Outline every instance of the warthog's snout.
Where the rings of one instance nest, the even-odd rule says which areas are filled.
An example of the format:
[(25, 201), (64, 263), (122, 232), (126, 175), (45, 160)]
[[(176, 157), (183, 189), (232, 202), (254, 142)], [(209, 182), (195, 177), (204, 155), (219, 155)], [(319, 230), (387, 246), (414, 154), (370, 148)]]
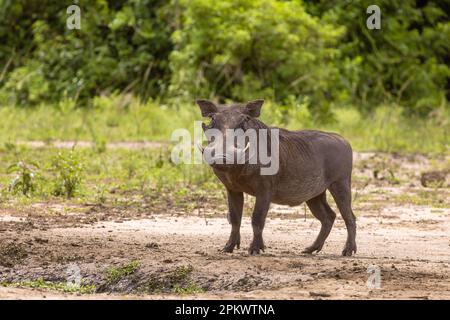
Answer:
[(250, 142), (247, 142), (246, 146), (242, 148), (237, 146), (224, 144), (223, 147), (221, 144), (211, 143), (205, 147), (198, 145), (198, 147), (201, 152), (206, 163), (216, 168), (220, 166), (246, 164), (246, 154), (250, 146)]

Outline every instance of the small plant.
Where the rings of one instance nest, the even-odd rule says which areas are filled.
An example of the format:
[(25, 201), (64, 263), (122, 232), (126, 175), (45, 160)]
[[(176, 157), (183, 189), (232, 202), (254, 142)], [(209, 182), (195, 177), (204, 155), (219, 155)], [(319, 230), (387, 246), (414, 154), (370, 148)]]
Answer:
[(179, 266), (169, 272), (165, 274), (155, 274), (150, 276), (145, 285), (142, 289), (147, 293), (168, 292), (172, 292), (178, 294), (188, 294), (199, 293), (204, 292), (204, 289), (194, 282), (191, 276), (194, 269), (190, 264), (185, 266)]
[(95, 188), (96, 190), (95, 199), (98, 204), (103, 204), (105, 203), (107, 199), (106, 194), (107, 191), (105, 186), (103, 185), (101, 185)]
[(107, 146), (107, 142), (105, 138), (97, 134), (91, 122), (90, 121), (86, 121), (86, 126), (87, 126), (93, 141), (93, 150), (97, 153), (104, 153), (106, 150)]
[(72, 198), (80, 187), (82, 179), (82, 175), (83, 167), (76, 156), (73, 150), (68, 153), (69, 154), (64, 154), (60, 152), (53, 160), (52, 166), (57, 175), (55, 185), (54, 191), (54, 195), (59, 196), (64, 195), (68, 198)]
[(32, 281), (10, 282), (0, 282), (0, 285), (6, 287), (23, 287), (54, 290), (70, 293), (88, 294), (95, 293), (96, 289), (95, 285), (82, 284), (79, 286), (72, 286), (68, 283), (62, 282), (50, 282), (46, 281), (42, 278)]
[(190, 276), (193, 271), (193, 266), (191, 265), (183, 265), (175, 268), (172, 272), (170, 276), (170, 279), (174, 282), (180, 282), (186, 279)]
[(202, 293), (206, 291), (201, 287), (194, 283), (191, 283), (185, 287), (175, 286), (173, 290), (174, 293), (183, 295), (185, 294), (187, 295), (189, 294)]
[(107, 142), (105, 138), (95, 136), (93, 140), (93, 148), (96, 153), (103, 153), (106, 151), (107, 147)]
[(32, 192), (35, 190), (37, 183), (36, 181), (37, 177), (37, 173), (38, 165), (34, 163), (25, 163), (24, 161), (20, 161), (8, 167), (7, 172), (10, 173), (15, 173), (15, 177), (11, 181), (9, 187), (9, 191), (15, 193), (20, 192), (24, 195), (28, 196)]
[(138, 165), (136, 159), (133, 155), (131, 155), (125, 159), (121, 162), (121, 165), (128, 179), (131, 179), (136, 176), (138, 169)]
[(110, 267), (107, 271), (107, 279), (109, 283), (116, 283), (130, 275), (134, 273), (139, 269), (140, 265), (139, 261), (134, 260), (127, 264), (117, 267)]
[(17, 153), (17, 145), (13, 143), (9, 142), (5, 142), (4, 145), (5, 150), (9, 152), (16, 153)]

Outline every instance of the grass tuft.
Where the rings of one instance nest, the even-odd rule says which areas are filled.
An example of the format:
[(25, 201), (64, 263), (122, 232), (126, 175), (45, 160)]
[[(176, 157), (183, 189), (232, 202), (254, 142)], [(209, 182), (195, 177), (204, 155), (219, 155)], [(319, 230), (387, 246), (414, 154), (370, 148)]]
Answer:
[(107, 280), (110, 284), (119, 282), (120, 281), (133, 274), (139, 269), (140, 265), (139, 261), (136, 261), (136, 260), (120, 266), (118, 267), (110, 267), (107, 271)]
[(40, 289), (51, 290), (55, 290), (69, 293), (73, 293), (88, 294), (95, 293), (96, 289), (95, 285), (91, 285), (81, 284), (80, 286), (76, 286), (72, 284), (64, 282), (52, 282), (46, 281), (45, 282), (43, 278), (39, 278), (39, 279), (31, 281), (11, 282), (1, 282), (0, 286), (9, 287), (23, 287)]

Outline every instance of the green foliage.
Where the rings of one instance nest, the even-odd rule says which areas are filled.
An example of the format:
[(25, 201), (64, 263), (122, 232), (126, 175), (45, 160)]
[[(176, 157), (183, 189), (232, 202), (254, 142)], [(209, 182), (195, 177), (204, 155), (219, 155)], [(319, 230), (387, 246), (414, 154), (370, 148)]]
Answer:
[(19, 105), (24, 103), (35, 104), (48, 99), (49, 89), (49, 84), (45, 78), (42, 68), (37, 62), (30, 60), (26, 65), (16, 68), (11, 72), (0, 93), (0, 101), (4, 101), (10, 104), (15, 104)]
[(70, 30), (66, 28), (67, 8), (73, 1), (48, 0), (44, 2), (37, 0), (1, 0), (0, 7), (0, 66), (5, 66), (3, 72), (11, 71), (6, 75), (0, 97), (3, 101), (7, 99), (19, 105), (26, 105), (49, 99), (56, 100), (64, 98), (83, 101), (104, 92), (123, 91), (132, 91), (144, 98), (158, 95), (164, 88), (164, 81), (166, 77), (167, 57), (171, 49), (170, 34), (170, 24), (166, 20), (169, 13), (164, 0), (146, 0), (112, 1), (98, 0), (80, 3), (81, 11), (81, 30)]
[(82, 179), (83, 166), (80, 162), (78, 158), (72, 149), (71, 151), (67, 153), (59, 152), (57, 156), (53, 160), (52, 164), (52, 168), (56, 175), (54, 189), (53, 193), (57, 196), (65, 195), (68, 198), (72, 198), (79, 189)]
[[(332, 122), (336, 107), (357, 106), (361, 111), (370, 112), (380, 105), (396, 104), (408, 115), (426, 116), (437, 109), (448, 107), (450, 75), (449, 61), (450, 41), (449, 5), (446, 1), (384, 0), (377, 2), (381, 9), (381, 30), (366, 29), (367, 7), (373, 3), (369, 0), (342, 1), (310, 0), (170, 0), (97, 0), (79, 3), (81, 10), (81, 30), (69, 30), (66, 26), (66, 8), (74, 2), (70, 0), (1, 0), (0, 5), (0, 104), (28, 106), (52, 101), (63, 112), (78, 106), (88, 106), (94, 109), (107, 107), (105, 97), (136, 96), (143, 100), (170, 102), (186, 101), (199, 96), (220, 100), (247, 100), (259, 97), (275, 101), (284, 120), (300, 105), (305, 107), (311, 119)], [(124, 99), (117, 104), (124, 112), (132, 106), (131, 100)], [(98, 152), (104, 152), (101, 137), (93, 138)], [(136, 131), (144, 130), (137, 118)], [(109, 126), (117, 126), (117, 121), (110, 119)], [(151, 124), (158, 128), (162, 124), (156, 121)]]
[(272, 98), (277, 101), (284, 101), (292, 96), (300, 99), (305, 96), (309, 96), (314, 108), (325, 108), (325, 94), (332, 94), (334, 81), (338, 76), (336, 64), (339, 53), (336, 47), (339, 37), (344, 33), (344, 28), (322, 22), (308, 14), (300, 2), (294, 1), (254, 0), (243, 0), (237, 1), (196, 0), (182, 2), (185, 7), (183, 27), (172, 35), (177, 49), (171, 53), (172, 79), (172, 89), (177, 93), (185, 89), (190, 96), (218, 97), (224, 99), (244, 100), (254, 95), (267, 98)]
[(24, 195), (28, 195), (36, 189), (38, 169), (38, 165), (32, 162), (27, 163), (23, 161), (18, 162), (8, 167), (7, 172), (10, 173), (15, 173), (14, 177), (11, 181), (9, 186), (9, 190), (14, 193), (20, 192)]
[[(345, 24), (346, 32), (338, 47), (343, 57), (338, 64), (341, 76), (337, 85), (341, 85), (346, 89), (342, 94), (342, 99), (360, 104), (365, 110), (373, 110), (374, 106), (385, 103), (393, 103), (403, 106), (407, 113), (424, 116), (434, 109), (445, 106), (449, 97), (450, 71), (449, 62), (450, 40), (449, 4), (444, 1), (419, 1), (413, 0), (401, 1), (385, 0), (376, 2), (365, 0), (332, 2), (324, 0), (304, 1), (310, 13), (333, 25)], [(372, 4), (377, 4), (381, 10), (381, 30), (367, 30), (366, 20), (369, 15), (365, 14), (366, 8)]]

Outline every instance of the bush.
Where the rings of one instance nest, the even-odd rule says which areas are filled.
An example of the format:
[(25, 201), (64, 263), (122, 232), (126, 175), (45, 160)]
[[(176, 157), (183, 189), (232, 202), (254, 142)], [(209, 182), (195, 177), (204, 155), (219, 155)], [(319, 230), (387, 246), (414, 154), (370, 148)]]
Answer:
[(195, 97), (216, 98), (220, 101), (265, 98), (283, 106), (281, 113), (284, 118), (300, 105), (304, 106), (315, 120), (331, 120), (334, 106), (354, 105), (367, 114), (384, 104), (400, 105), (404, 113), (423, 117), (440, 108), (446, 108), (450, 93), (449, 40), (450, 36), (449, 7), (446, 1), (380, 0), (377, 4), (381, 9), (381, 30), (366, 29), (367, 7), (373, 3), (369, 0), (342, 1), (310, 0), (171, 0), (95, 0), (81, 3), (81, 30), (66, 29), (67, 9), (73, 0), (5, 0), (0, 3), (0, 104), (29, 106), (51, 101), (59, 105), (103, 107), (102, 99), (95, 101), (95, 97), (136, 96), (144, 100), (150, 99), (156, 102), (185, 102)]
[[(67, 8), (73, 1), (49, 0), (45, 1), (31, 0), (0, 1), (0, 63), (0, 102), (4, 102), (14, 90), (17, 104), (35, 104), (39, 99), (44, 101), (68, 98), (84, 102), (96, 95), (118, 91), (132, 91), (144, 99), (159, 95), (164, 89), (164, 81), (167, 77), (167, 58), (171, 48), (170, 34), (172, 25), (167, 22), (167, 3), (163, 0), (106, 1), (98, 0), (78, 4), (81, 8), (81, 30), (70, 30), (66, 28)], [(33, 87), (43, 85), (43, 92), (36, 96)], [(29, 87), (20, 87), (20, 83), (25, 81)], [(31, 79), (23, 72), (32, 74)], [(6, 73), (2, 82), (2, 71)], [(39, 66), (38, 73), (35, 66)]]
[(228, 1), (205, 0), (182, 1), (184, 7), (183, 26), (172, 35), (176, 48), (171, 54), (172, 81), (171, 92), (177, 95), (211, 97), (217, 96), (221, 100), (245, 100), (255, 97), (271, 98), (277, 101), (286, 101), (293, 96), (301, 99), (306, 96), (310, 97), (312, 108), (326, 111), (327, 105), (325, 97), (334, 95), (333, 80), (338, 74), (335, 64), (339, 55), (335, 47), (339, 38), (344, 33), (344, 28), (324, 23), (308, 14), (300, 2), (294, 1), (252, 0)]
[(369, 0), (343, 1), (335, 2), (323, 0), (308, 0), (304, 2), (310, 13), (334, 25), (345, 24), (346, 33), (338, 45), (342, 58), (339, 64), (341, 76), (338, 83), (344, 87), (348, 95), (346, 100), (358, 105), (365, 111), (372, 111), (380, 104), (393, 103), (402, 106), (405, 113), (424, 116), (433, 110), (445, 105), (450, 95), (450, 71), (448, 53), (450, 49), (450, 28), (448, 3), (444, 1), (421, 1), (409, 0), (400, 2), (392, 0), (383, 0), (376, 3), (381, 9), (381, 30), (368, 30), (366, 26), (366, 8), (374, 2)]
[(9, 165), (7, 172), (10, 173), (15, 173), (15, 177), (10, 182), (9, 190), (14, 193), (20, 192), (24, 195), (28, 196), (31, 192), (35, 191), (37, 183), (38, 165), (34, 163), (25, 163), (24, 161), (20, 161), (10, 166)]

